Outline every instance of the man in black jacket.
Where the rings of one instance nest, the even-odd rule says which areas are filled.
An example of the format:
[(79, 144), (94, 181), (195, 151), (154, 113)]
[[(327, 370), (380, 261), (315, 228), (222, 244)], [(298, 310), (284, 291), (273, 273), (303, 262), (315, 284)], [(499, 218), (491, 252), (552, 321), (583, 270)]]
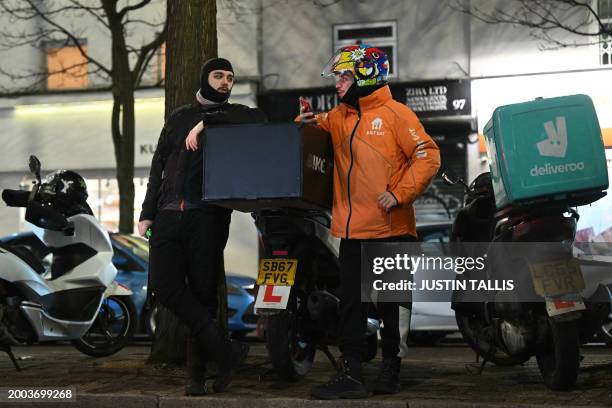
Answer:
[(142, 237), (151, 228), (149, 269), (152, 287), (158, 301), (177, 316), (191, 331), (187, 344), (187, 395), (201, 395), (206, 393), (205, 380), (205, 361), (215, 361), (218, 367), (218, 373), (212, 389), (219, 393), (229, 385), (233, 371), (249, 350), (246, 345), (230, 341), (215, 321), (217, 294), (217, 270), (221, 264), (223, 251), (228, 240), (231, 210), (202, 203), (203, 159), (202, 147), (197, 141), (187, 142), (189, 131), (197, 125), (199, 129), (207, 125), (253, 123), (266, 121), (262, 111), (227, 102), (235, 79), (231, 62), (221, 58), (215, 58), (206, 62), (202, 68), (200, 89), (193, 104), (180, 107), (169, 116), (162, 130), (152, 162), (146, 196), (143, 202), (138, 229)]

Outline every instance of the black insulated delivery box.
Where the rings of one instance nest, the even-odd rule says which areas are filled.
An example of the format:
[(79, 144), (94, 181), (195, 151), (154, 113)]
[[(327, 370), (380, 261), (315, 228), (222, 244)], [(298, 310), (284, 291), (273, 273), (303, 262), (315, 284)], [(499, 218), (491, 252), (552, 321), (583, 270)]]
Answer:
[(332, 190), (333, 153), (329, 134), (312, 125), (303, 126), (297, 123), (263, 124), (223, 126), (207, 128), (204, 140), (204, 166), (203, 197), (204, 201), (245, 212), (274, 208), (295, 208), (325, 210), (331, 209)]

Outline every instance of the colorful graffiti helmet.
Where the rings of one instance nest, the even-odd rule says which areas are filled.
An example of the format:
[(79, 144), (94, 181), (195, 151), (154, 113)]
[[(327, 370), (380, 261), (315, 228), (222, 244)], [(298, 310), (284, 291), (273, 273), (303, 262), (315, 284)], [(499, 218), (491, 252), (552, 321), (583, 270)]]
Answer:
[(347, 46), (340, 49), (332, 56), (326, 65), (321, 75), (326, 77), (329, 76), (339, 75), (349, 72), (353, 74), (358, 86), (363, 86), (378, 85), (386, 82), (389, 70), (389, 62), (385, 53), (377, 48), (363, 44)]

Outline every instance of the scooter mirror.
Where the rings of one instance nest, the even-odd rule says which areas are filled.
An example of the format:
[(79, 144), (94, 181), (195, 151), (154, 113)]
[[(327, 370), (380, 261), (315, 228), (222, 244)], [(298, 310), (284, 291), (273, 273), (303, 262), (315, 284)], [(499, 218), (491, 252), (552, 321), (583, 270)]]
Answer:
[(445, 172), (443, 172), (441, 177), (446, 184), (451, 185), (456, 185), (459, 181), (458, 179), (453, 177)]
[(41, 163), (40, 161), (35, 155), (31, 155), (29, 159), (29, 166), (30, 172), (34, 174), (35, 175), (38, 182), (41, 182), (41, 178), (40, 174), (41, 168)]

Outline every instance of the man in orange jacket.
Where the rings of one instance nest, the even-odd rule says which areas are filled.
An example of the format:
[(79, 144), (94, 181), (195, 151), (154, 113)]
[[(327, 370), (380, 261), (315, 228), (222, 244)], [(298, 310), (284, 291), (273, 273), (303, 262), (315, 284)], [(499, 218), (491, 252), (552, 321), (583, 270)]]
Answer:
[[(416, 240), (415, 212), (412, 203), (429, 185), (440, 167), (439, 149), (411, 109), (393, 99), (386, 81), (389, 65), (386, 55), (379, 49), (363, 45), (343, 47), (333, 56), (322, 75), (334, 76), (341, 104), (328, 112), (319, 114), (301, 111), (298, 121), (315, 124), (331, 134), (334, 152), (334, 188), (332, 214), (332, 234), (341, 238), (340, 253), (341, 285), (340, 289), (341, 329), (339, 371), (328, 383), (312, 389), (311, 394), (320, 399), (363, 398), (369, 395), (361, 376), (361, 357), (365, 339), (368, 305), (360, 300), (361, 242), (406, 242)], [(383, 357), (380, 373), (370, 389), (376, 394), (399, 393), (399, 305), (395, 303), (379, 303), (377, 308), (384, 325), (381, 332)]]

